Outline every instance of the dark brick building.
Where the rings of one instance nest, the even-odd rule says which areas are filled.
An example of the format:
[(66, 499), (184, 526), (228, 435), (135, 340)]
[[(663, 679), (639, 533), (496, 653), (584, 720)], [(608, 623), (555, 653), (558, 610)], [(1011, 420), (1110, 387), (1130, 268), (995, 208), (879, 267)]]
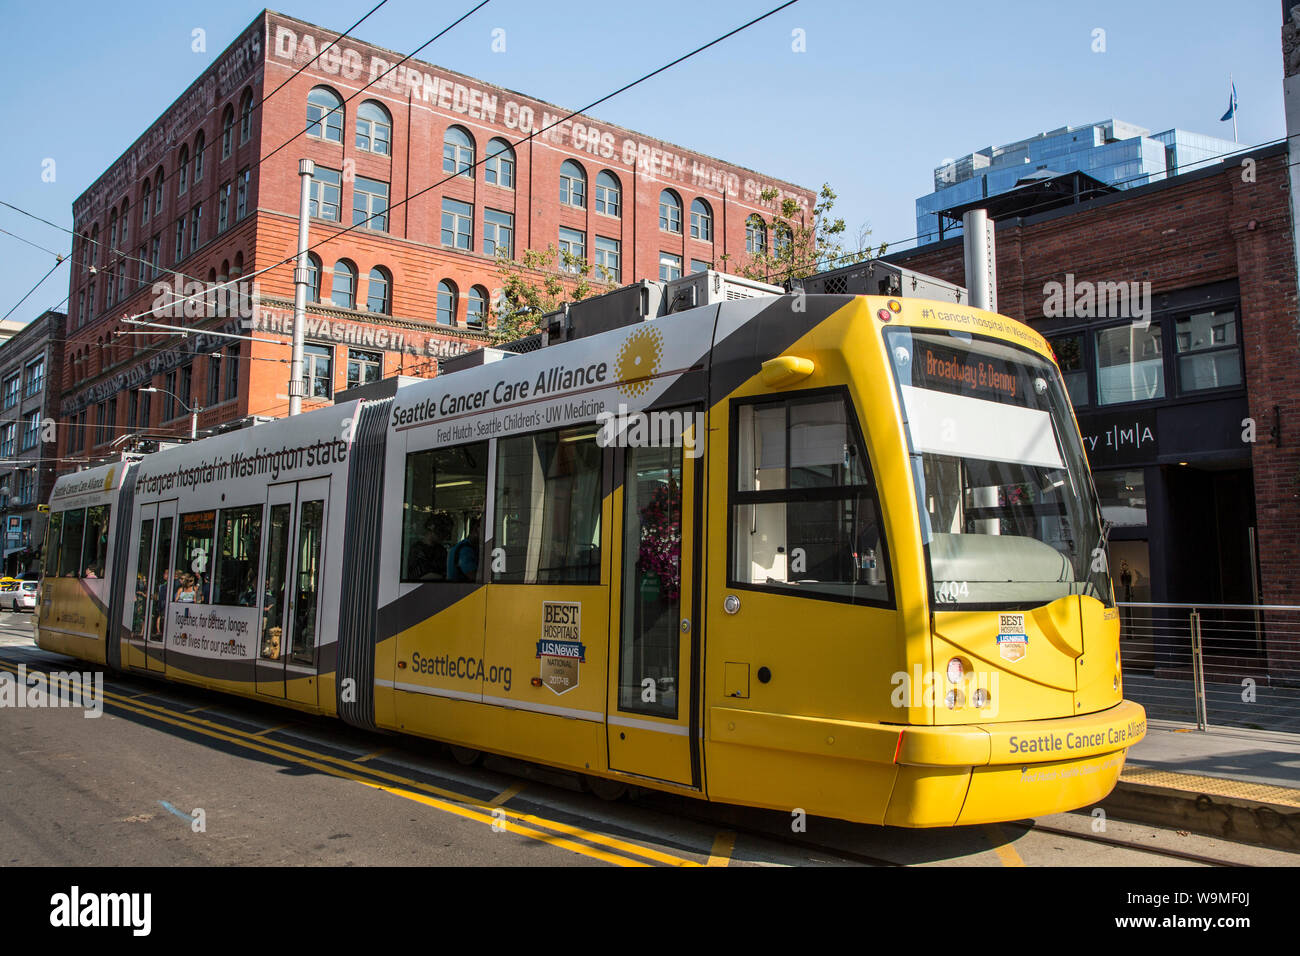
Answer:
[[(502, 281), (493, 252), (562, 247), (606, 270), (614, 282), (670, 277), (743, 259), (753, 244), (773, 237), (750, 223), (769, 222), (774, 206), (759, 197), (769, 187), (810, 207), (811, 191), (605, 123), (578, 116), (523, 144), (523, 137), (567, 115), (562, 108), (413, 60), (386, 74), (403, 56), (348, 38), (326, 51), (334, 32), (266, 10), (74, 204), (75, 240), (61, 406), (60, 453), (92, 459), (110, 452), (113, 439), (128, 433), (189, 434), (190, 407), (198, 407), (200, 429), (253, 416), (280, 416), (287, 411), (287, 363), (292, 322), (293, 268), (297, 231), (300, 157), (316, 163), (311, 229), (314, 299), (306, 320), (308, 408), (345, 388), (395, 374), (434, 375), (439, 358), (481, 346), (487, 338), (484, 319)], [(258, 341), (148, 331), (121, 321), (152, 310), (153, 320), (187, 328), (237, 332), (246, 316)], [(240, 276), (255, 278), (261, 301), (213, 295), (176, 303), (177, 295)], [(346, 235), (330, 236), (366, 219)]]
[[(1300, 604), (1300, 349), (1293, 229), (1288, 203), (1286, 146), (1278, 145), (1139, 188), (1048, 211), (1001, 215), (996, 230), (999, 311), (1032, 324), (1048, 337), (1065, 372), (1107, 517), (1117, 523), (1111, 537), (1111, 567), (1121, 601)], [(960, 238), (899, 253), (888, 258), (920, 272), (965, 285)]]

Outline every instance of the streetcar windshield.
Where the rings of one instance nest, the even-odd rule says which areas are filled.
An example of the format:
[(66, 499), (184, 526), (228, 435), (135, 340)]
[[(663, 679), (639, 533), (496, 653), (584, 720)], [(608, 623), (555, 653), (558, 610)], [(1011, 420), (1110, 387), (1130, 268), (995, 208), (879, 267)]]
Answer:
[(1067, 595), (1089, 594), (1108, 604), (1114, 603), (1105, 563), (1101, 518), (1087, 466), (1060, 375), (1050, 361), (1019, 347), (966, 334), (901, 328), (887, 329), (886, 340), (899, 389), (936, 608), (1012, 608), (1040, 606)]

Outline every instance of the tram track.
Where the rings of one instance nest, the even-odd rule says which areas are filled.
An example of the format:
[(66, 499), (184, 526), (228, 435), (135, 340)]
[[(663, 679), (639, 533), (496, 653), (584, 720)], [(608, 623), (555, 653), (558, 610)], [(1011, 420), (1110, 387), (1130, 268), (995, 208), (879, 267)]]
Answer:
[[(190, 709), (193, 700), (176, 702), (182, 687), (145, 680), (124, 680), (106, 671), (106, 706), (261, 751), (425, 803), (437, 809), (491, 823), (493, 808), (485, 799), (463, 793), (464, 785), (439, 773), (437, 768), (402, 767), (407, 773), (394, 773), (322, 750), (339, 746), (322, 740), (310, 748), (276, 739), (271, 735), (283, 727), (270, 727), (253, 733), (212, 718), (211, 705)], [(683, 851), (709, 858), (709, 848), (690, 846), (695, 841), (665, 829), (626, 826), (626, 821), (599, 821), (579, 810), (535, 799), (525, 801), (545, 816), (507, 809), (517, 833), (620, 865), (702, 865), (679, 854)], [(906, 867), (913, 863), (824, 841), (813, 841), (739, 819), (745, 811), (725, 805), (705, 803), (640, 787), (633, 806), (706, 827), (712, 832), (726, 831), (768, 844), (793, 849), (805, 856), (826, 856), (829, 863), (839, 861), (877, 867)], [(1006, 822), (1001, 826), (1214, 867), (1237, 867), (1250, 865), (1206, 855), (1022, 820)], [(642, 845), (599, 832), (600, 823), (624, 832), (637, 831), (642, 839), (660, 847)], [(50, 660), (28, 659), (28, 671), (58, 667)], [(492, 784), (477, 780), (470, 789), (491, 790)], [(20, 662), (0, 657), (0, 666), (7, 670)], [(155, 696), (174, 706), (147, 703)], [(245, 724), (248, 719), (237, 713), (231, 719)], [(575, 824), (553, 819), (557, 816), (574, 818)]]

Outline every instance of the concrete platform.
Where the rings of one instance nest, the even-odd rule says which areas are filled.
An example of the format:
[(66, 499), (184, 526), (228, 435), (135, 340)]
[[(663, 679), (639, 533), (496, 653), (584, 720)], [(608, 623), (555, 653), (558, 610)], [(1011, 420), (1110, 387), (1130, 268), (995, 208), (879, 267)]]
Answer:
[(1300, 852), (1300, 735), (1214, 726), (1205, 732), (1171, 721), (1150, 721), (1147, 738), (1130, 752), (1119, 785), (1101, 806), (1115, 817)]

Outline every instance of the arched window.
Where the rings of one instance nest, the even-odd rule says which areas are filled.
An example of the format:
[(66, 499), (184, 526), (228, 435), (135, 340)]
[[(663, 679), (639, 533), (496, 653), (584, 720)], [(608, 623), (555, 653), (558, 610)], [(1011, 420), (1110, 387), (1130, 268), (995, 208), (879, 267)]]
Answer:
[(195, 149), (193, 175), (193, 181), (196, 183), (202, 178), (204, 165), (205, 143), (205, 135), (201, 130), (197, 136), (195, 142)]
[(121, 227), (120, 248), (127, 249), (130, 243), (129, 234), (129, 199), (124, 199), (121, 208)]
[(389, 314), (391, 310), (391, 278), (386, 269), (377, 266), (370, 271), (368, 278), (367, 298), (366, 309), (371, 312), (385, 314)]
[(663, 231), (680, 234), (682, 230), (682, 204), (680, 199), (672, 190), (663, 190), (659, 202), (659, 228)]
[(251, 135), (253, 103), (253, 95), (251, 89), (246, 89), (241, 99), (240, 114), (240, 144), (247, 142)]
[(471, 287), (467, 295), (467, 326), (473, 328), (483, 328), (486, 322), (488, 293), (484, 287), (477, 285)]
[(615, 217), (619, 217), (621, 213), (621, 188), (618, 180), (611, 171), (603, 171), (597, 176), (595, 194), (595, 212)]
[(334, 306), (351, 309), (355, 307), (355, 299), (357, 279), (357, 270), (348, 260), (339, 260), (334, 264), (331, 300)]
[(222, 159), (228, 158), (232, 154), (235, 112), (233, 106), (228, 104), (223, 112), (222, 123)]
[(450, 280), (441, 280), (437, 288), (437, 323), (454, 326), (456, 322), (457, 302), (457, 288)]
[(163, 208), (164, 184), (164, 171), (161, 165), (157, 171), (155, 177), (155, 189), (153, 209), (153, 214), (155, 217), (160, 216)]
[(765, 224), (757, 214), (750, 216), (746, 223), (746, 252), (752, 255), (766, 252), (767, 246), (767, 237)]
[(713, 231), (713, 222), (711, 208), (703, 199), (697, 199), (692, 202), (691, 211), (691, 237), (705, 241), (712, 241)]
[(97, 222), (92, 228), (90, 236), (89, 257), (89, 265), (94, 266), (99, 262), (99, 228)]
[(231, 273), (231, 278), (242, 276), (244, 269), (244, 260), (242, 250), (236, 254), (233, 267)]
[(110, 257), (118, 248), (118, 210), (114, 207), (110, 213), (110, 230), (109, 249)]
[(494, 184), (507, 188), (514, 188), (514, 173), (515, 163), (514, 152), (508, 144), (500, 139), (492, 139), (487, 146), (485, 169), (485, 181), (490, 184)]
[(141, 218), (142, 224), (148, 222), (150, 213), (151, 183), (150, 178), (145, 178), (143, 186), (141, 200)]
[(185, 194), (188, 187), (188, 180), (189, 150), (188, 146), (182, 146), (179, 155), (177, 175), (178, 175), (177, 186), (177, 196)]
[(579, 208), (585, 208), (586, 180), (585, 172), (579, 164), (571, 160), (567, 160), (562, 164), (560, 179), (560, 203)]
[(308, 272), (309, 286), (307, 298), (309, 302), (319, 302), (321, 285), (321, 262), (318, 257), (309, 252), (308, 257)]
[(319, 86), (311, 90), (308, 97), (306, 135), (342, 143), (343, 116), (342, 101), (334, 91), (327, 87)]
[(792, 243), (792, 238), (789, 227), (783, 223), (776, 221), (773, 226), (773, 256), (779, 259), (783, 253), (787, 253)]
[(384, 155), (391, 155), (391, 140), (392, 122), (388, 112), (378, 101), (366, 100), (358, 109), (356, 125), (356, 148)]
[(452, 126), (447, 129), (444, 139), (443, 173), (472, 177), (471, 169), (474, 164), (474, 141), (466, 130), (458, 126)]

